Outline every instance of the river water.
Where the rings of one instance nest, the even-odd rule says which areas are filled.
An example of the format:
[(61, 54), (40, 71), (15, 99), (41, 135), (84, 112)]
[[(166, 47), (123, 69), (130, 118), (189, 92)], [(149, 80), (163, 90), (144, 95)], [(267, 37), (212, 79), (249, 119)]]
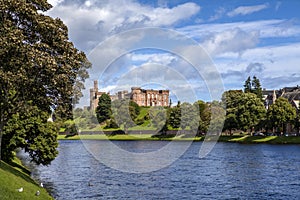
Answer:
[[(88, 152), (81, 141), (60, 141), (59, 150), (59, 156), (47, 167), (38, 167), (33, 172), (34, 177), (42, 182), (55, 199), (124, 199), (144, 200), (155, 199), (201, 199), (300, 199), (300, 145), (237, 144), (233, 143), (217, 143), (213, 150), (204, 158), (200, 159), (198, 155), (201, 142), (194, 142), (182, 157), (171, 165), (160, 170), (148, 173), (128, 173), (109, 168), (98, 161)], [(160, 141), (121, 141), (115, 143), (127, 150), (138, 147), (147, 147), (147, 151), (154, 150), (160, 146), (164, 146), (168, 142)], [(86, 141), (87, 143), (100, 145), (106, 141)], [(185, 143), (177, 142), (178, 148)]]

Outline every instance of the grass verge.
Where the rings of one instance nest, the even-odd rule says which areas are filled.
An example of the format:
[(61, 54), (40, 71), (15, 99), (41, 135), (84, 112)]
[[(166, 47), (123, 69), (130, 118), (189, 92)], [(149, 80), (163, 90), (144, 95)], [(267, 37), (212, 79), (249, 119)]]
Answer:
[[(47, 192), (45, 189), (40, 187), (30, 176), (30, 172), (23, 166), (22, 166), (18, 160), (14, 160), (12, 163), (8, 164), (0, 160), (0, 200), (33, 200), (38, 199), (42, 200), (53, 199)], [(23, 192), (19, 192), (18, 189), (22, 187), (23, 188)], [(36, 194), (37, 191), (40, 191), (40, 195), (38, 197)]]
[[(151, 134), (139, 134), (119, 135), (107, 136), (103, 134), (99, 135), (100, 134), (97, 134), (93, 135), (79, 135), (81, 136), (76, 135), (71, 137), (66, 137), (66, 135), (59, 135), (58, 138), (60, 140), (108, 140), (131, 141), (142, 141), (146, 140), (153, 141), (163, 140), (168, 141), (203, 141), (205, 137), (195, 137), (195, 138), (184, 136), (184, 135), (172, 137), (154, 137), (153, 138)], [(233, 136), (220, 136), (218, 142), (226, 142), (249, 143), (259, 143), (280, 144), (300, 144), (300, 137), (294, 136), (287, 137), (285, 136), (258, 136), (240, 135), (238, 135)]]

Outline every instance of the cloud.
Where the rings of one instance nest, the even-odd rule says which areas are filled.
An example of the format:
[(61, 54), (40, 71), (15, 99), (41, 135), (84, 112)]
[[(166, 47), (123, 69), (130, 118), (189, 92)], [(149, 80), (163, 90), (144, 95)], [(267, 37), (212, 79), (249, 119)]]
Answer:
[(59, 4), (65, 0), (48, 0), (48, 4), (49, 3), (54, 7), (58, 5)]
[(214, 61), (218, 69), (222, 76), (224, 83), (226, 89), (234, 89), (232, 88), (241, 89), (244, 82), (248, 76), (257, 76), (260, 80), (263, 88), (272, 89), (276, 89), (287, 86), (300, 85), (300, 75), (299, 71), (300, 55), (300, 43), (295, 43), (291, 44), (287, 44), (278, 46), (274, 46), (258, 47), (246, 50), (241, 56), (236, 53), (228, 53), (219, 55), (214, 58)]
[(221, 7), (219, 8), (214, 12), (216, 13), (207, 20), (209, 21), (214, 21), (219, 19), (223, 16), (226, 11), (225, 8)]
[(234, 52), (241, 53), (247, 49), (255, 47), (258, 43), (259, 39), (259, 32), (255, 31), (250, 32), (246, 32), (238, 28), (234, 28), (236, 29), (229, 30), (219, 33), (214, 34), (207, 39), (202, 43), (201, 43), (208, 53), (214, 56), (214, 55), (226, 52)]
[(260, 4), (262, 5), (248, 6), (242, 6), (238, 7), (232, 11), (231, 11), (226, 14), (230, 17), (233, 17), (239, 15), (246, 15), (263, 10), (269, 7), (269, 4)]
[(135, 1), (127, 0), (123, 0), (121, 4), (115, 1), (95, 1), (91, 0), (87, 1), (76, 1), (72, 3), (66, 0), (47, 12), (50, 16), (61, 18), (68, 27), (70, 38), (80, 50), (88, 51), (96, 46), (101, 41), (114, 34), (134, 28), (160, 26), (167, 27), (172, 26), (181, 21), (186, 20), (200, 11), (200, 6), (194, 3), (188, 3), (180, 4), (174, 7), (169, 8), (167, 7), (153, 7), (141, 4)]
[(264, 72), (262, 71), (266, 68), (265, 67), (263, 63), (250, 63), (247, 67), (245, 71), (245, 72), (249, 74), (250, 73), (259, 73)]

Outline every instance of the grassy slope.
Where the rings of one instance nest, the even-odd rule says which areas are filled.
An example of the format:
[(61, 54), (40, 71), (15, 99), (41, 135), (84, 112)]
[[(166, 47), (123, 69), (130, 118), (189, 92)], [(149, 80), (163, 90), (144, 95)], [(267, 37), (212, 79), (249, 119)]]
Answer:
[[(0, 199), (3, 200), (25, 200), (44, 199), (42, 200), (52, 199), (45, 189), (40, 187), (29, 175), (29, 171), (17, 162), (14, 162), (10, 165), (2, 161), (0, 161)], [(23, 187), (23, 192), (18, 192), (17, 189)], [(38, 196), (35, 195), (38, 190), (40, 191), (40, 195)]]

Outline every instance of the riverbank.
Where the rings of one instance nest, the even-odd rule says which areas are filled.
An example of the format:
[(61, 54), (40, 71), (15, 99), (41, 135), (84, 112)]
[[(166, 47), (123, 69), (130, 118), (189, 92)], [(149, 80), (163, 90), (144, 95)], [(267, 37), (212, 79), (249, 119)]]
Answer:
[[(33, 180), (30, 176), (30, 171), (23, 166), (19, 161), (20, 160), (15, 159), (12, 163), (8, 164), (0, 160), (0, 192), (1, 200), (30, 200), (41, 199), (45, 200), (49, 199), (49, 200), (53, 199), (47, 192), (45, 189), (40, 187), (38, 183)], [(36, 194), (38, 190), (41, 193), (37, 196)], [(18, 191), (19, 188), (21, 192)]]
[[(188, 137), (184, 135), (173, 137), (168, 136), (160, 137), (154, 137), (150, 134), (144, 134), (138, 135), (140, 134), (120, 135), (107, 136), (103, 134), (101, 135), (77, 135), (73, 136), (61, 135), (57, 136), (59, 140), (102, 140), (125, 141), (158, 141), (156, 140), (165, 141), (204, 141), (205, 137)], [(298, 136), (259, 136), (239, 135), (232, 136), (220, 136), (217, 142), (225, 142), (246, 143), (248, 144), (253, 143), (257, 143), (280, 144), (300, 144), (300, 137)]]

